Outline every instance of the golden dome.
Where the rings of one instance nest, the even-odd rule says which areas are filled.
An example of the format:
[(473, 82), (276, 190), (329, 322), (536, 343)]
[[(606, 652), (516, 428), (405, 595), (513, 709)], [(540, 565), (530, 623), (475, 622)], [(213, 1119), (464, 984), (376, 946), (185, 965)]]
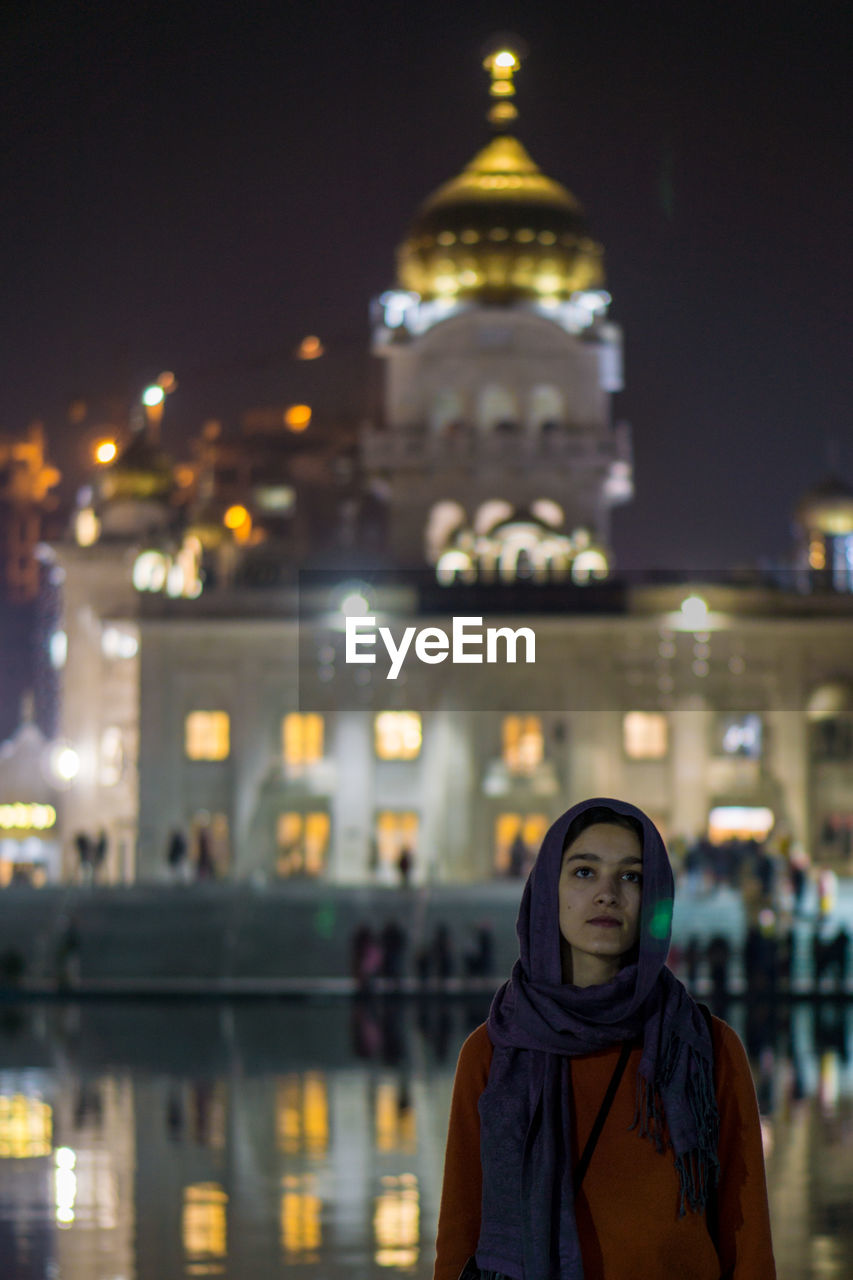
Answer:
[(836, 476), (831, 476), (807, 491), (800, 499), (795, 508), (795, 519), (804, 529), (827, 535), (845, 535), (853, 532), (853, 489)]
[(471, 299), (499, 303), (517, 300), (567, 299), (574, 291), (598, 287), (604, 282), (602, 247), (589, 237), (581, 205), (567, 189), (541, 172), (522, 144), (509, 134), (499, 134), (473, 158), (463, 172), (439, 188), (423, 205), (398, 253), (398, 279), (401, 287), (419, 294), (422, 299)]

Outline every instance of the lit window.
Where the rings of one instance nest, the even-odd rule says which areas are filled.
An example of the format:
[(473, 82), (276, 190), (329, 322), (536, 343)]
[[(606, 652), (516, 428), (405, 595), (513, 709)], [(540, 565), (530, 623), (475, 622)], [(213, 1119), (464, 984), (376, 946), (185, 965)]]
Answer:
[(51, 1106), (39, 1097), (16, 1093), (11, 1095), (0, 1095), (0, 1158), (31, 1158), (50, 1154), (52, 1142), (53, 1114)]
[(495, 819), (494, 868), (497, 874), (518, 876), (525, 874), (538, 851), (549, 824), (546, 815), (539, 813), (523, 814), (515, 813), (502, 813)]
[(392, 811), (386, 810), (378, 813), (376, 820), (376, 854), (379, 868), (397, 868), (400, 855), (405, 848), (413, 855), (417, 845), (419, 826), (419, 816), (416, 812)]
[(375, 749), (378, 758), (385, 760), (408, 760), (416, 758), (420, 753), (422, 738), (421, 714), (410, 711), (386, 711), (378, 714), (374, 721)]
[(381, 1178), (382, 1192), (375, 1200), (374, 1212), (375, 1262), (380, 1266), (399, 1268), (413, 1268), (417, 1262), (420, 1230), (418, 1182), (414, 1174), (405, 1173), (398, 1176), (385, 1176)]
[(189, 1263), (202, 1263), (212, 1258), (224, 1258), (226, 1254), (226, 1207), (228, 1198), (223, 1188), (216, 1183), (208, 1182), (185, 1186), (183, 1196), (182, 1227), (182, 1240), (185, 1253)]
[(276, 1143), (278, 1151), (285, 1155), (322, 1155), (327, 1152), (329, 1140), (328, 1092), (325, 1076), (317, 1071), (309, 1071), (303, 1074), (291, 1073), (276, 1081)]
[(504, 763), (511, 772), (523, 774), (532, 772), (542, 762), (544, 755), (544, 741), (541, 717), (534, 715), (509, 715), (504, 718), (502, 734), (502, 753)]
[(227, 759), (230, 752), (230, 715), (223, 711), (194, 711), (187, 715), (185, 721), (185, 751), (188, 758), (193, 760), (216, 761)]
[(666, 756), (668, 747), (668, 727), (666, 715), (658, 712), (631, 711), (625, 715), (623, 721), (623, 748), (629, 759), (644, 760), (661, 759)]
[(315, 1192), (315, 1178), (309, 1174), (288, 1174), (282, 1180), (282, 1191), (280, 1211), (280, 1231), (281, 1245), (285, 1258), (285, 1265), (299, 1263), (306, 1264), (318, 1262), (321, 1242), (322, 1202)]
[(283, 812), (278, 815), (276, 831), (277, 851), (276, 871), (280, 877), (301, 876), (319, 877), (325, 873), (329, 844), (330, 822), (328, 812)]
[(323, 758), (324, 734), (324, 721), (322, 715), (311, 713), (290, 713), (282, 720), (282, 732), (283, 752), (285, 763), (289, 765), (303, 765), (317, 762)]

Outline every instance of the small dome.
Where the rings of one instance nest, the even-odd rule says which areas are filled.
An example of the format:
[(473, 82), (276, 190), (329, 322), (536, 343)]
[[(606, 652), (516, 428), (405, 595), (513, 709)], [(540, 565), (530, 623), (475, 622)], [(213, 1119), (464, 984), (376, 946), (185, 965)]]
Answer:
[(806, 702), (806, 718), (812, 722), (838, 718), (853, 709), (853, 692), (848, 681), (840, 679), (823, 683), (812, 690)]
[(853, 489), (837, 476), (830, 476), (805, 492), (796, 504), (794, 515), (796, 522), (806, 530), (832, 536), (842, 536), (853, 532)]
[(575, 291), (599, 286), (604, 282), (602, 247), (589, 237), (581, 205), (564, 186), (543, 174), (517, 139), (501, 133), (476, 155), (463, 172), (439, 188), (423, 205), (398, 253), (398, 279), (402, 288), (418, 293), (422, 299), (473, 299), (500, 304), (515, 300), (566, 299)]

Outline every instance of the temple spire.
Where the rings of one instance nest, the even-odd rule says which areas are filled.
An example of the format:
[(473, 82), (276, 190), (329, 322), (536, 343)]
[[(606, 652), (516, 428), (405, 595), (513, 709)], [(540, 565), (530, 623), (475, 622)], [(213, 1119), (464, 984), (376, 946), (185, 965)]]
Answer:
[(492, 102), (486, 118), (496, 131), (505, 131), (518, 117), (517, 108), (511, 100), (515, 95), (514, 75), (520, 69), (522, 53), (519, 41), (499, 39), (492, 42), (483, 62), (484, 67), (491, 75), (490, 96)]

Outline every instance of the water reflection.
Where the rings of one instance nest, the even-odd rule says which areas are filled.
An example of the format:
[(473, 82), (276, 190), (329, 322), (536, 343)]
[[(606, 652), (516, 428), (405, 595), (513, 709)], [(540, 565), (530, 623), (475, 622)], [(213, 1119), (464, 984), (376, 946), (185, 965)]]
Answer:
[[(463, 1037), (486, 1016), (488, 1000), (383, 1000), (367, 996), (353, 1003), (39, 1003), (8, 1006), (0, 1014), (0, 1267), (4, 1280), (151, 1280), (184, 1276), (276, 1278), (284, 1267), (306, 1280), (402, 1275), (418, 1280), (430, 1277), (446, 1122), (456, 1056)], [(772, 999), (719, 1007), (747, 1044), (760, 1103), (780, 1280), (841, 1277), (853, 1274), (853, 1226), (849, 1211), (853, 1165), (853, 1006), (842, 1002), (792, 1003)]]

